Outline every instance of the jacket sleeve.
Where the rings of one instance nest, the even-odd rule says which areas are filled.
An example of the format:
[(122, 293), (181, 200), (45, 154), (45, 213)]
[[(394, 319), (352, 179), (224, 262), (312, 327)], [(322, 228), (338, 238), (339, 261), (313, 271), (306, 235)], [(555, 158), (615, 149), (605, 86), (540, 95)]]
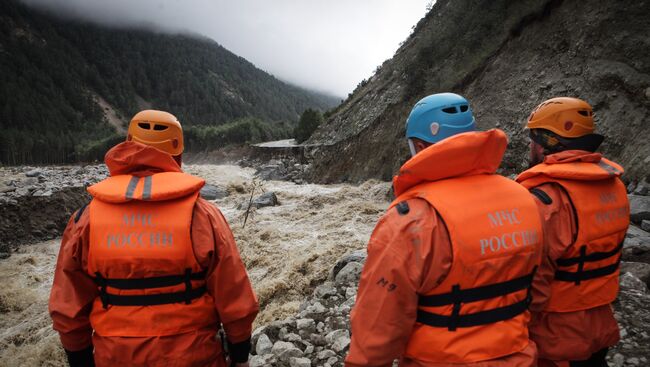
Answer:
[(89, 321), (89, 316), (94, 299), (98, 296), (98, 291), (92, 279), (85, 271), (86, 265), (89, 234), (89, 217), (87, 209), (81, 208), (69, 221), (62, 238), (49, 301), (49, 312), (53, 322), (53, 328), (59, 332), (62, 345), (68, 351), (80, 351), (86, 349), (92, 345), (92, 331)]
[(379, 221), (371, 236), (368, 246), (368, 257), (362, 271), (357, 298), (351, 317), (352, 337), (349, 354), (346, 359), (345, 366), (392, 366), (393, 360), (399, 358), (404, 352), (416, 319), (418, 294), (430, 290), (439, 284), (448, 272), (451, 265), (451, 251), (447, 231), (439, 221), (436, 212), (424, 201), (420, 199), (407, 200), (409, 212), (400, 214), (395, 207), (390, 209)]
[(566, 251), (573, 242), (577, 234), (577, 226), (573, 207), (567, 194), (561, 186), (553, 183), (548, 183), (535, 188), (543, 191), (549, 196), (551, 203), (544, 203), (535, 196), (542, 221), (544, 233), (543, 240), (543, 251), (542, 260), (533, 281), (531, 311), (536, 312), (542, 311), (550, 298), (551, 286), (557, 267), (556, 262)]
[[(200, 198), (197, 204), (193, 220), (192, 235), (196, 257), (200, 264), (208, 269), (207, 284), (208, 291), (214, 298), (215, 306), (226, 333), (228, 342), (236, 348), (240, 345), (247, 344), (252, 332), (252, 325), (259, 309), (258, 303), (242, 261), (231, 230), (226, 220), (220, 211), (214, 205)], [(246, 350), (246, 359), (249, 354)]]

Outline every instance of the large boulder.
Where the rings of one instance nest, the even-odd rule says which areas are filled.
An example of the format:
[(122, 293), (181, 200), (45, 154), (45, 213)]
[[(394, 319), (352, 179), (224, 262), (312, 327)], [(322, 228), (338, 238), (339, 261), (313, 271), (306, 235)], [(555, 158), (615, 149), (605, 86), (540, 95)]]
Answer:
[(275, 206), (279, 205), (279, 202), (277, 197), (275, 193), (273, 192), (267, 192), (253, 199), (251, 206), (258, 208), (271, 206)]
[(364, 264), (367, 257), (367, 251), (364, 249), (360, 250), (357, 250), (344, 256), (337, 261), (332, 270), (332, 279), (335, 279), (340, 270), (344, 268), (347, 264), (351, 262), (355, 262)]
[(648, 287), (645, 283), (630, 272), (625, 272), (620, 277), (620, 283), (621, 289), (628, 291), (633, 291), (637, 293), (644, 294), (648, 294)]
[(632, 194), (628, 196), (630, 204), (630, 215), (631, 219), (634, 223), (641, 224), (642, 220), (646, 220), (650, 219), (650, 196), (641, 196)]
[(221, 199), (227, 196), (229, 194), (226, 190), (210, 184), (207, 184), (203, 186), (203, 187), (200, 191), (200, 196), (207, 200), (214, 200)]
[(629, 262), (623, 261), (620, 266), (620, 270), (621, 274), (630, 273), (645, 283), (650, 285), (650, 264), (637, 262)]
[(335, 278), (335, 283), (337, 286), (341, 286), (349, 284), (358, 283), (363, 266), (360, 262), (350, 262), (344, 266), (338, 273)]

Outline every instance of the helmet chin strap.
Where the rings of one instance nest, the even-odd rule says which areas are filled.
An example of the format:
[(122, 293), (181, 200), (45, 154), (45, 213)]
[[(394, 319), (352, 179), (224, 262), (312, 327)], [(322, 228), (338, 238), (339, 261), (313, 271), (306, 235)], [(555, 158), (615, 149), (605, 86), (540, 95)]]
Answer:
[(415, 146), (411, 138), (407, 139), (410, 151), (412, 157), (416, 155), (417, 153)]

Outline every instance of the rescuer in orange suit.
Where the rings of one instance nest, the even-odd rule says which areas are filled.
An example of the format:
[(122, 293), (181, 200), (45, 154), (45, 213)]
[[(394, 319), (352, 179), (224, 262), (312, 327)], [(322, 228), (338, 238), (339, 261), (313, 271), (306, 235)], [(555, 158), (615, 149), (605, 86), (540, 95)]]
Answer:
[(545, 101), (532, 112), (527, 123), (531, 141), (531, 168), (518, 176), (517, 180), (537, 197), (537, 203), (544, 220), (546, 254), (534, 280), (533, 290), (532, 319), (529, 328), (531, 337), (538, 345), (541, 366), (584, 366), (595, 367), (608, 366), (605, 357), (609, 348), (619, 341), (619, 330), (610, 304), (617, 298), (619, 282), (619, 264), (622, 246), (629, 223), (629, 204), (624, 186), (620, 178), (624, 168), (595, 152), (605, 137), (594, 133), (593, 110), (587, 102), (574, 98), (560, 97)]
[(247, 366), (252, 324), (258, 311), (258, 304), (226, 219), (216, 207), (198, 196), (205, 180), (183, 173), (181, 169), (181, 156), (184, 145), (181, 125), (173, 115), (162, 111), (146, 110), (135, 115), (129, 126), (127, 141), (112, 148), (104, 157), (111, 177), (87, 189), (93, 198), (89, 205), (78, 210), (70, 220), (63, 236), (49, 302), (49, 311), (71, 366), (226, 366), (226, 360), (217, 333), (221, 324), (225, 330), (231, 363), (236, 366)]
[(528, 337), (530, 286), (542, 253), (542, 223), (532, 195), (515, 182), (496, 174), (507, 144), (507, 138), (501, 130), (475, 131), (475, 122), (467, 99), (450, 92), (427, 96), (415, 105), (407, 120), (406, 132), (412, 156), (402, 167), (393, 181), (396, 199), (374, 229), (368, 245), (368, 258), (363, 268), (356, 303), (351, 317), (352, 338), (345, 366), (392, 366), (393, 360), (399, 358), (401, 366), (418, 366), (527, 367), (536, 365), (537, 354), (535, 345)]

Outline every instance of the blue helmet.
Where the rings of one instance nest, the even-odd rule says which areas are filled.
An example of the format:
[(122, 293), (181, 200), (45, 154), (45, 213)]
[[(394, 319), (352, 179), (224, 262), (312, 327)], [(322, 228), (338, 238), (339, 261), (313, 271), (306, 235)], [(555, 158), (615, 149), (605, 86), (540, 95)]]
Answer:
[(430, 143), (436, 143), (446, 138), (457, 134), (476, 130), (475, 120), (468, 102), (464, 97), (453, 93), (440, 93), (427, 96), (419, 101), (413, 108), (407, 120), (406, 127), (406, 136), (408, 139), (417, 138)]

